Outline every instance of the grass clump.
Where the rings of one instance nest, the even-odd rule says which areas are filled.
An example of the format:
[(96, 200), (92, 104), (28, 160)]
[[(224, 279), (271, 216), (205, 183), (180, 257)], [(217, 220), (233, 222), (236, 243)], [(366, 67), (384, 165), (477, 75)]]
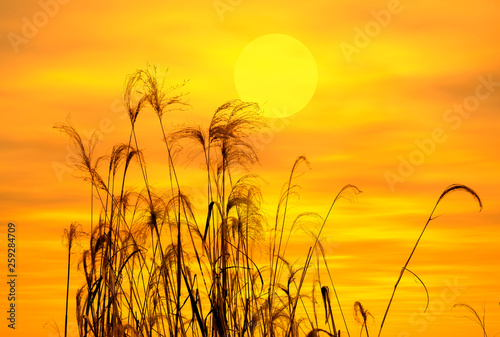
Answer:
[[(76, 316), (80, 336), (142, 336), (200, 336), (204, 337), (249, 336), (295, 337), (300, 336), (327, 336), (340, 337), (339, 316), (346, 333), (351, 336), (321, 241), (321, 235), (336, 202), (343, 198), (351, 199), (361, 192), (355, 185), (347, 185), (338, 192), (324, 218), (314, 213), (303, 213), (294, 219), (289, 219), (290, 197), (297, 192), (297, 174), (299, 167), (310, 164), (303, 155), (297, 158), (284, 185), (273, 219), (269, 220), (262, 211), (262, 198), (258, 178), (249, 171), (259, 160), (250, 136), (266, 125), (257, 104), (235, 100), (228, 101), (217, 108), (207, 128), (189, 125), (168, 132), (164, 121), (172, 110), (185, 110), (188, 106), (185, 95), (177, 92), (184, 86), (166, 86), (154, 67), (138, 70), (127, 78), (123, 99), (130, 121), (130, 132), (127, 142), (115, 145), (108, 156), (97, 157), (94, 150), (98, 139), (92, 138), (86, 145), (70, 121), (54, 126), (69, 137), (74, 153), (74, 165), (89, 184), (92, 210), (88, 239), (79, 263), (85, 279), (76, 296)], [(136, 131), (136, 121), (145, 113), (155, 113), (165, 147), (168, 170), (164, 175), (169, 187), (162, 191), (153, 188), (148, 176), (147, 162), (142, 153)], [(188, 148), (200, 156), (206, 176), (206, 205), (198, 211), (179, 179), (175, 158)], [(286, 257), (291, 234), (296, 226), (307, 219), (320, 219), (321, 226), (317, 232), (310, 232), (313, 242), (302, 265), (291, 264)], [(380, 335), (397, 287), (439, 202), (451, 192), (464, 191), (472, 195), (481, 206), (481, 201), (475, 192), (463, 185), (451, 185), (439, 198), (398, 279), (379, 331)], [(367, 321), (372, 315), (357, 301), (354, 305), (354, 315), (363, 332), (369, 337)], [(142, 178), (141, 190), (132, 189), (128, 181), (130, 169), (137, 166)], [(258, 260), (255, 251), (268, 242), (268, 260), (265, 264)], [(69, 258), (76, 230), (73, 224), (67, 233)], [(324, 266), (328, 276), (328, 282), (321, 281), (320, 270)], [(303, 290), (308, 278), (312, 278), (312, 290)], [(93, 219), (94, 209), (99, 209), (99, 218)]]

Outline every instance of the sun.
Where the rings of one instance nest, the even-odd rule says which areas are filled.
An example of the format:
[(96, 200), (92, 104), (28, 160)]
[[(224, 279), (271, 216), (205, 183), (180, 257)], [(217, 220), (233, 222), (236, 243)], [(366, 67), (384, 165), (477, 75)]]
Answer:
[(235, 68), (235, 85), (240, 98), (245, 101), (257, 102), (262, 106), (264, 115), (273, 118), (286, 117), (301, 111), (309, 102), (313, 96), (316, 89), (318, 74), (316, 62), (308, 48), (300, 41), (290, 36), (282, 34), (268, 34), (257, 38), (250, 42), (242, 51), (237, 60)]

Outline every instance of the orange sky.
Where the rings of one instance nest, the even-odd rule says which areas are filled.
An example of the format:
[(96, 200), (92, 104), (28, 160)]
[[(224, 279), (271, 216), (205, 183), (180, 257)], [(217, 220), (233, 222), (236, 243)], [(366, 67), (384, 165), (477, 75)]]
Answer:
[[(312, 210), (325, 215), (336, 193), (346, 184), (354, 184), (364, 191), (354, 203), (341, 202), (333, 215), (324, 234), (337, 288), (353, 333), (358, 329), (352, 317), (352, 304), (359, 299), (376, 317), (371, 332), (375, 335), (396, 278), (440, 193), (449, 185), (457, 182), (474, 188), (485, 204), (481, 214), (469, 197), (455, 194), (446, 199), (437, 211), (445, 216), (431, 223), (409, 267), (427, 284), (435, 312), (419, 317), (426, 298), (419, 285), (408, 275), (403, 279), (384, 330), (384, 336), (481, 336), (481, 329), (451, 309), (455, 302), (465, 302), (480, 310), (485, 307), (488, 333), (500, 333), (500, 273), (498, 243), (500, 239), (500, 160), (498, 131), (500, 98), (500, 49), (497, 36), (500, 29), (500, 4), (492, 0), (466, 1), (266, 1), (146, 1), (130, 4), (119, 1), (73, 1), (48, 7), (31, 0), (1, 2), (1, 66), (0, 99), (2, 110), (0, 132), (1, 285), (0, 308), (5, 317), (6, 224), (10, 221), (17, 223), (18, 267), (17, 330), (12, 334), (2, 317), (1, 336), (51, 336), (51, 321), (64, 330), (65, 269), (67, 261), (61, 239), (63, 231), (73, 220), (89, 225), (89, 187), (66, 171), (53, 170), (65, 166), (68, 140), (51, 127), (71, 114), (73, 123), (81, 130), (106, 129), (99, 151), (103, 153), (115, 143), (126, 140), (130, 121), (122, 118), (120, 97), (126, 75), (149, 64), (169, 69), (168, 79), (175, 83), (189, 78), (186, 88), (193, 109), (168, 116), (167, 127), (186, 121), (207, 124), (216, 108), (229, 99), (239, 98), (234, 73), (239, 54), (252, 40), (267, 34), (285, 34), (299, 41), (310, 50), (317, 68), (317, 86), (310, 102), (281, 128), (271, 130), (272, 140), (259, 135), (261, 164), (255, 169), (268, 183), (264, 190), (264, 200), (272, 210), (296, 156), (307, 155), (313, 169), (300, 178), (302, 196), (294, 205), (296, 211)], [(392, 185), (387, 182), (388, 172), (398, 174), (401, 157), (407, 159), (419, 149), (415, 143), (431, 137), (435, 129), (442, 130), (433, 148), (407, 177)], [(137, 126), (150, 167), (162, 168), (166, 161), (155, 154), (161, 146), (159, 129), (153, 129), (152, 116), (144, 116)], [(450, 281), (463, 285), (454, 301), (443, 302), (440, 296)], [(183, 181), (201, 182), (202, 176), (196, 165), (183, 164)], [(291, 255), (297, 258), (306, 255), (308, 244), (297, 234)], [(364, 46), (355, 41), (359, 31), (379, 26)], [(386, 25), (374, 24), (374, 12), (393, 10)], [(447, 110), (478, 102), (466, 118)], [(81, 281), (74, 262), (71, 297)], [(151, 174), (150, 181), (159, 181), (163, 173), (159, 169)], [(71, 307), (70, 327), (75, 328), (74, 303)], [(230, 10), (218, 12), (214, 5), (230, 5)], [(34, 21), (40, 25), (30, 32), (28, 25)], [(346, 55), (347, 44), (357, 51)], [(43, 16), (44, 7), (53, 14)]]

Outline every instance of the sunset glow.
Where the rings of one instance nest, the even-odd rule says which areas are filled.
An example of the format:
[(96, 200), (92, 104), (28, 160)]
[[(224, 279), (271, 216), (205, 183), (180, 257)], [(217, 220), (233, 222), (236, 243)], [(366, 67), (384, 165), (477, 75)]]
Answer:
[[(298, 2), (284, 1), (154, 1), (137, 2), (109, 1), (30, 0), (2, 2), (1, 83), (1, 223), (1, 336), (64, 336), (68, 250), (63, 231), (76, 221), (87, 234), (103, 215), (95, 190), (91, 213), (91, 186), (71, 164), (74, 153), (67, 136), (52, 127), (70, 119), (86, 144), (94, 137), (98, 138), (95, 155), (110, 155), (114, 144), (130, 142), (131, 122), (122, 101), (127, 77), (138, 69), (157, 69), (159, 78), (187, 103), (180, 108), (165, 112), (162, 124), (168, 133), (193, 124), (207, 129), (217, 108), (234, 99), (258, 102), (268, 124), (250, 135), (260, 161), (249, 167), (250, 173), (259, 175), (266, 234), (273, 228), (277, 206), (297, 156), (305, 156), (310, 164), (299, 164), (293, 183), (300, 186), (289, 200), (288, 222), (306, 211), (326, 217), (334, 198), (345, 185), (354, 184), (362, 193), (352, 193), (335, 204), (320, 238), (351, 336), (358, 336), (362, 327), (354, 320), (354, 304), (357, 300), (374, 316), (367, 321), (369, 334), (376, 337), (398, 276), (443, 191), (452, 184), (465, 184), (479, 195), (483, 209), (470, 193), (453, 192), (441, 200), (401, 280), (383, 328), (382, 336), (401, 337), (484, 336), (480, 325), (463, 317), (471, 314), (462, 307), (452, 308), (462, 302), (485, 314), (488, 337), (500, 333), (500, 137), (500, 48), (497, 41), (500, 28), (500, 3), (492, 0), (443, 2), (439, 1), (375, 0)], [(173, 192), (169, 172), (169, 158), (157, 116), (149, 106), (138, 115), (134, 130), (148, 167), (147, 180), (153, 188), (166, 194)], [(202, 151), (190, 150), (188, 141), (175, 163), (182, 191), (190, 197), (201, 225), (206, 219), (208, 189)], [(80, 254), (89, 245), (84, 234), (75, 241), (71, 262), (69, 297), (68, 336), (78, 336), (75, 294), (85, 283)], [(322, 220), (299, 222), (291, 234), (285, 258), (297, 268), (303, 265)], [(8, 223), (16, 224), (16, 329), (8, 328)], [(127, 184), (138, 193), (145, 187), (140, 165), (131, 164)], [(269, 261), (269, 241), (267, 236), (252, 251), (263, 265)], [(336, 301), (332, 300), (334, 320), (343, 336), (348, 336)], [(318, 325), (326, 326), (322, 299), (318, 297)], [(231, 173), (231, 184), (247, 172), (239, 168)], [(299, 331), (304, 337), (312, 326), (307, 320)], [(321, 283), (331, 282), (322, 264)], [(303, 289), (311, 294), (313, 272)]]

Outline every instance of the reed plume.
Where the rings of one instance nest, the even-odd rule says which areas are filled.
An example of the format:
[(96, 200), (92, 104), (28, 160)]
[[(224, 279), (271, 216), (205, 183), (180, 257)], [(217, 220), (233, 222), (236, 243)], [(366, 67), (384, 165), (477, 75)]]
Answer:
[[(334, 282), (333, 269), (327, 262), (323, 238), (333, 208), (340, 199), (354, 200), (362, 191), (352, 184), (344, 185), (335, 196), (325, 216), (306, 211), (293, 218), (289, 210), (300, 190), (298, 182), (302, 169), (310, 168), (306, 156), (297, 157), (283, 186), (275, 212), (271, 219), (263, 212), (262, 180), (252, 172), (252, 167), (260, 161), (252, 136), (267, 124), (257, 103), (229, 100), (216, 109), (207, 127), (193, 125), (167, 130), (165, 121), (171, 113), (185, 112), (189, 107), (186, 94), (178, 92), (187, 84), (168, 85), (153, 66), (127, 76), (122, 101), (130, 119), (128, 141), (114, 145), (108, 155), (96, 156), (97, 135), (85, 143), (71, 121), (54, 126), (69, 137), (73, 164), (90, 186), (91, 216), (87, 242), (77, 266), (83, 275), (82, 282), (76, 293), (76, 316), (80, 337), (166, 336), (227, 337), (231, 336), (248, 337), (269, 336), (273, 337), (324, 336), (340, 337), (341, 331), (335, 321), (338, 311), (341, 316), (348, 336), (349, 330)], [(149, 168), (136, 132), (137, 121), (145, 112), (156, 116), (166, 152), (163, 186), (155, 188), (148, 175)], [(181, 155), (192, 160), (200, 155), (206, 180), (205, 204), (196, 206), (179, 176), (176, 161)], [(380, 335), (399, 281), (407, 267), (439, 203), (451, 193), (461, 191), (472, 195), (481, 208), (483, 203), (474, 191), (463, 185), (452, 185), (441, 194), (397, 281), (379, 331)], [(292, 233), (301, 230), (312, 236), (311, 246), (301, 254), (306, 257), (295, 262), (288, 258)], [(73, 241), (80, 233), (74, 223), (65, 233), (68, 245), (68, 264), (65, 333), (67, 328), (70, 264)], [(354, 306), (355, 316), (368, 337), (367, 321), (372, 315), (357, 301)], [(142, 181), (131, 183), (129, 176), (132, 167), (138, 168)], [(312, 292), (306, 288), (312, 278)], [(260, 253), (266, 254), (263, 263)], [(99, 207), (94, 211), (94, 200)]]

